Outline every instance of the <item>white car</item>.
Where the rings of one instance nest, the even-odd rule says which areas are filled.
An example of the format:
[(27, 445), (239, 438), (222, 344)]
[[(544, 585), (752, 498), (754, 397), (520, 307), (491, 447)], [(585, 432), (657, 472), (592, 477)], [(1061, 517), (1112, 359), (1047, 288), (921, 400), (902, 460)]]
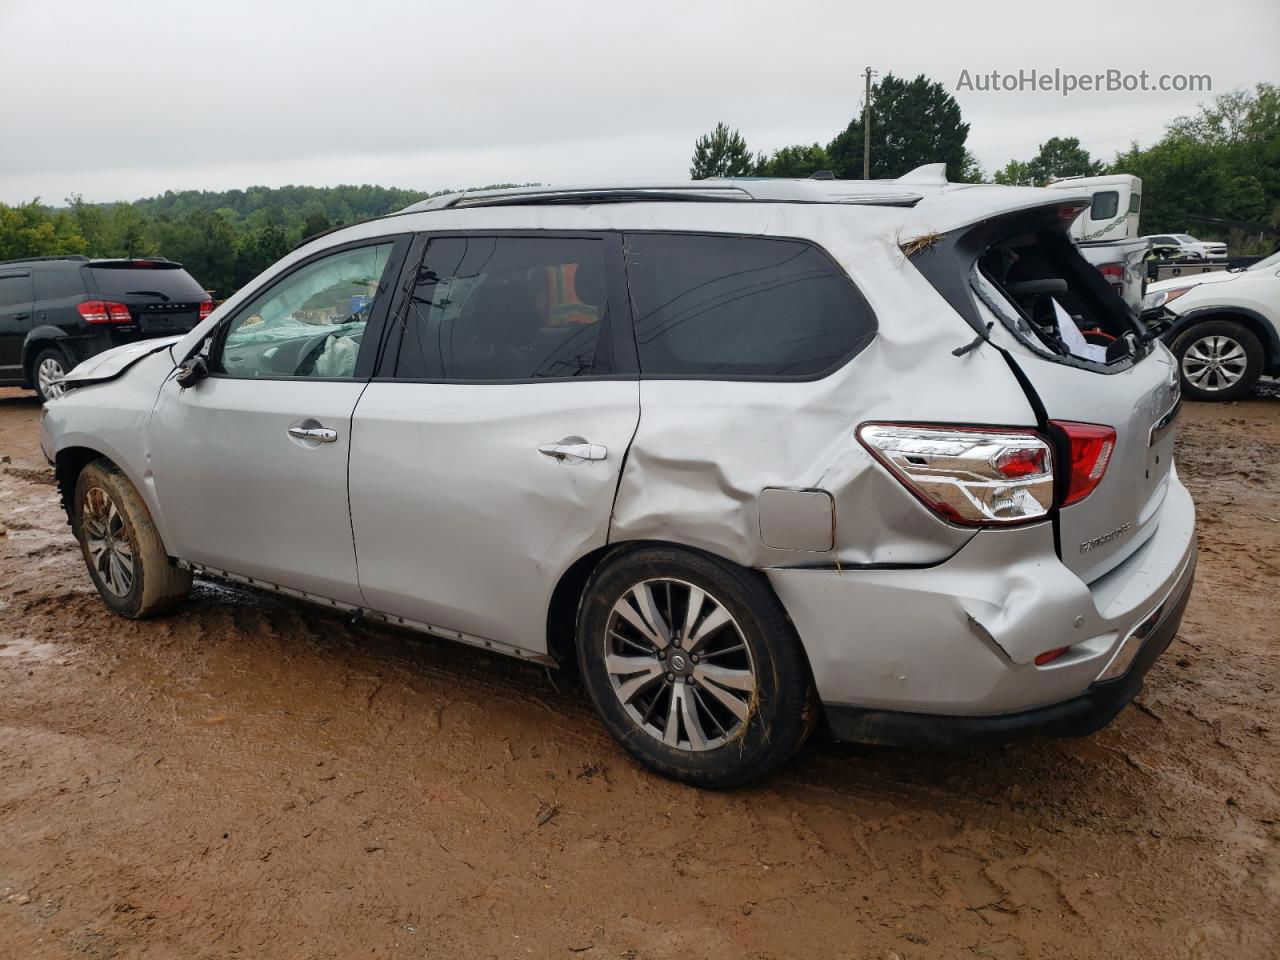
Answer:
[(1195, 400), (1233, 400), (1246, 395), (1262, 375), (1280, 376), (1280, 251), (1244, 270), (1203, 273), (1165, 280), (1150, 285), (1144, 298), (1142, 316), (1146, 323), (1167, 325), (1161, 335), (1179, 361), (1183, 394)]
[(1228, 254), (1227, 244), (1219, 242), (1201, 241), (1189, 234), (1169, 234), (1167, 235), (1153, 235), (1142, 238), (1150, 242), (1152, 248), (1165, 251), (1173, 250), (1178, 252), (1168, 259), (1189, 259), (1193, 260), (1224, 259)]
[(540, 664), (577, 669), (605, 724), (625, 749), (654, 770), (695, 784), (726, 787), (777, 769), (823, 716), (836, 738), (885, 744), (952, 744), (1085, 734), (1108, 722), (1140, 689), (1143, 676), (1176, 633), (1196, 564), (1195, 508), (1173, 465), (1177, 380), (1173, 359), (1078, 252), (1065, 230), (1089, 199), (1063, 190), (946, 184), (940, 164), (896, 181), (730, 180), (572, 189), (531, 188), (446, 196), (310, 241), (246, 286), (185, 337), (108, 351), (69, 373), (66, 394), (46, 407), (42, 436), (92, 580), (111, 610), (136, 618), (180, 604), (196, 575), (227, 579)]

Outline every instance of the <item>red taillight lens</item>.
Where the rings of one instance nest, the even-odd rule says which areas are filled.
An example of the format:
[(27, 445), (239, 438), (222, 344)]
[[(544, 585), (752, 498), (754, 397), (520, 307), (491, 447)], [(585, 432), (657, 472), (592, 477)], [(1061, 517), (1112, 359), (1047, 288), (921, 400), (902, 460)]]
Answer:
[(78, 305), (77, 310), (85, 321), (90, 324), (127, 323), (133, 322), (133, 318), (127, 306), (121, 303), (96, 300), (88, 300)]
[(1069, 460), (1067, 466), (1066, 486), (1061, 505), (1066, 506), (1079, 502), (1091, 494), (1103, 477), (1115, 448), (1116, 433), (1113, 428), (1101, 425), (1054, 420), (1049, 423), (1064, 433), (1069, 443)]
[(212, 300), (206, 300), (199, 305), (199, 313), (198, 318), (201, 322), (210, 315), (214, 308)]
[(1099, 265), (1098, 268), (1107, 282), (1112, 286), (1118, 290), (1123, 289), (1125, 271), (1123, 263), (1109, 263)]

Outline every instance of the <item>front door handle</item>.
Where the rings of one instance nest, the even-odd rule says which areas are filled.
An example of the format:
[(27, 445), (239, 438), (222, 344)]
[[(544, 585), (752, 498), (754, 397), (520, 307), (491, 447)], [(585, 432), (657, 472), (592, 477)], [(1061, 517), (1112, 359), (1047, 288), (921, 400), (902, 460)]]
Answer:
[(321, 443), (332, 443), (336, 441), (338, 436), (337, 431), (329, 428), (319, 427), (290, 426), (287, 431), (291, 437), (301, 440), (308, 440)]
[(562, 462), (602, 461), (606, 459), (607, 450), (603, 445), (587, 443), (579, 438), (566, 438), (560, 441), (540, 444), (538, 448), (539, 452)]

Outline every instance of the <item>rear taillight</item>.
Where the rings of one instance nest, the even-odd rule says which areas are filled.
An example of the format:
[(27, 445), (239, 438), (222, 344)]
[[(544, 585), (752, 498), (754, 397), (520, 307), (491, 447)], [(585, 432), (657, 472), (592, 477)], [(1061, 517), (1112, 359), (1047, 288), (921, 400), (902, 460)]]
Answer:
[(1106, 281), (1118, 291), (1123, 289), (1125, 273), (1124, 263), (1106, 263), (1098, 266), (1098, 269), (1102, 274)]
[(1115, 448), (1116, 433), (1113, 428), (1101, 425), (1054, 420), (1049, 423), (1065, 435), (1069, 448), (1069, 456), (1061, 506), (1066, 506), (1076, 503), (1089, 496), (1102, 480)]
[(198, 320), (202, 321), (208, 317), (212, 312), (214, 308), (213, 300), (204, 300), (199, 306)]
[(1025, 522), (1045, 518), (1052, 505), (1054, 483), (1052, 450), (1046, 440), (1033, 431), (1016, 428), (954, 427), (883, 423), (866, 423), (857, 429), (859, 442), (921, 501), (946, 520), (963, 525), (999, 525)]
[(88, 300), (78, 305), (77, 310), (87, 324), (133, 323), (133, 318), (126, 304), (99, 300)]

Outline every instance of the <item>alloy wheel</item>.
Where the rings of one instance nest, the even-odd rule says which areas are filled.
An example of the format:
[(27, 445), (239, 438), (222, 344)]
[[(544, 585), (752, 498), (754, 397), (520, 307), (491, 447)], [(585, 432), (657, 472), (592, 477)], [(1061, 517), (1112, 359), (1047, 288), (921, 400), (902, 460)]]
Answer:
[(62, 381), (65, 375), (65, 371), (62, 364), (54, 357), (45, 357), (39, 364), (37, 370), (37, 382), (40, 394), (47, 399), (55, 399), (63, 395), (65, 388)]
[(1244, 347), (1231, 337), (1215, 334), (1198, 339), (1187, 348), (1182, 359), (1182, 371), (1188, 382), (1199, 389), (1209, 392), (1217, 392), (1231, 388), (1241, 381), (1247, 371), (1248, 359)]
[(132, 588), (135, 576), (134, 549), (128, 535), (123, 516), (110, 496), (103, 488), (95, 486), (86, 490), (81, 507), (82, 527), (90, 563), (107, 590), (117, 597), (126, 597)]
[(755, 666), (741, 629), (720, 600), (701, 588), (680, 579), (658, 578), (636, 583), (619, 598), (610, 612), (604, 640), (605, 666), (614, 692), (626, 712), (646, 734), (671, 747), (696, 752), (714, 749), (740, 735), (756, 708), (757, 690)]

